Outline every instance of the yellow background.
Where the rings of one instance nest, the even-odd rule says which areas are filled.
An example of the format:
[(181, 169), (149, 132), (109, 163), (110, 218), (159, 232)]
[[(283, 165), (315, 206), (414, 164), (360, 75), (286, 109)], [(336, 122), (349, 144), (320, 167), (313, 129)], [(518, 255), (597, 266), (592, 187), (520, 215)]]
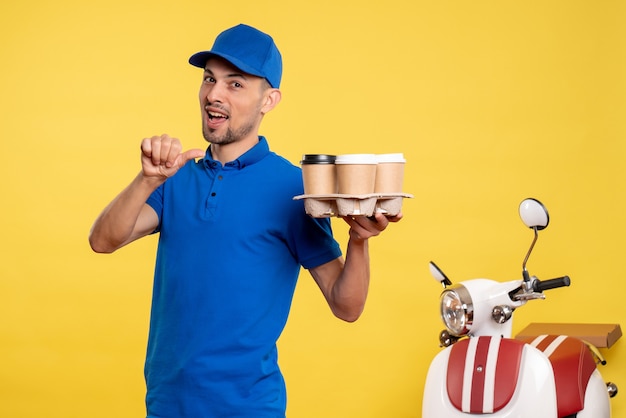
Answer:
[[(626, 4), (620, 0), (504, 1), (349, 0), (212, 2), (147, 0), (4, 1), (0, 7), (0, 133), (2, 137), (0, 229), (0, 417), (144, 417), (142, 374), (156, 239), (152, 236), (109, 256), (92, 254), (87, 243), (88, 230), (99, 211), (139, 172), (139, 140), (163, 132), (180, 137), (187, 147), (203, 147), (197, 95), (201, 74), (185, 61), (194, 51), (208, 48), (219, 31), (244, 21), (272, 34), (284, 55), (283, 102), (266, 119), (263, 130), (272, 148), (296, 164), (303, 153), (403, 152), (407, 158), (405, 190), (416, 197), (403, 203), (405, 219), (371, 242), (372, 284), (366, 312), (355, 325), (335, 320), (308, 274), (301, 275), (290, 320), (280, 343), (280, 358), (289, 390), (288, 415), (292, 418), (404, 418), (420, 416), (421, 394), (429, 361), (437, 352), (439, 285), (429, 276), (427, 264), (432, 258), (455, 281), (481, 276), (502, 280), (516, 279), (532, 235), (518, 219), (517, 204), (528, 195), (543, 200), (551, 213), (551, 225), (542, 235), (528, 269), (543, 279), (569, 273), (573, 286), (549, 293), (548, 300), (531, 303), (516, 313), (515, 331), (532, 322), (597, 322), (626, 324), (624, 262), (626, 121)], [(621, 340), (605, 354), (609, 362), (602, 374), (626, 388), (625, 341)], [(614, 417), (626, 417), (625, 392), (613, 400)], [(345, 246), (347, 229), (335, 218), (337, 237)]]

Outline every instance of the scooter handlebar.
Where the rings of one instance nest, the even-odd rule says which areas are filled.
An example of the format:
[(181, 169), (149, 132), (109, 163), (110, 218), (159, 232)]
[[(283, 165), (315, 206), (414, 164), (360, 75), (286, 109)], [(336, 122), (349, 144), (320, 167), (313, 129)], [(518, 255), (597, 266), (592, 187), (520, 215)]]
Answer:
[(533, 283), (533, 287), (534, 291), (540, 293), (544, 291), (561, 287), (566, 287), (570, 285), (570, 280), (569, 276), (565, 276), (556, 278), (543, 281), (537, 280)]

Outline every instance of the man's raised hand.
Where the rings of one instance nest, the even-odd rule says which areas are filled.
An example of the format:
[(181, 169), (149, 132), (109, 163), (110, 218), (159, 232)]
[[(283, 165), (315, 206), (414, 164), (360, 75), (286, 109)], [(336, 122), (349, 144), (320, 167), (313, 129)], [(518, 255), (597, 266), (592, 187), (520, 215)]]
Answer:
[(158, 177), (163, 180), (172, 176), (191, 159), (199, 158), (204, 156), (205, 152), (200, 149), (191, 149), (182, 153), (182, 145), (179, 140), (168, 135), (164, 134), (159, 136), (154, 136), (150, 138), (144, 138), (141, 143), (142, 159), (142, 167), (144, 176), (149, 177)]

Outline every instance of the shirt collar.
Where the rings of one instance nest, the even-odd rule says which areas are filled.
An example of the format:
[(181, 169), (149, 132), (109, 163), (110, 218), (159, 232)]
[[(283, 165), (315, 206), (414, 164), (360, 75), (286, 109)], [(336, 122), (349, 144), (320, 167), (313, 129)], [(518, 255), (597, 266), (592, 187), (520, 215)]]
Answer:
[[(225, 164), (225, 167), (232, 167), (236, 169), (242, 169), (259, 161), (265, 157), (269, 152), (269, 146), (265, 137), (259, 135), (259, 140), (256, 145), (234, 160)], [(221, 163), (213, 159), (211, 154), (210, 145), (206, 151), (205, 156), (203, 160), (204, 164), (207, 168), (214, 168), (222, 165)]]

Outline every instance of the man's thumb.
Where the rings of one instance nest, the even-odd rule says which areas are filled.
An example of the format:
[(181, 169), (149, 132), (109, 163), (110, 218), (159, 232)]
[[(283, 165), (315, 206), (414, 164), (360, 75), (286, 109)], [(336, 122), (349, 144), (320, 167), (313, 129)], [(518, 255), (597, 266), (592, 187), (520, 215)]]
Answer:
[(181, 166), (188, 162), (189, 160), (202, 157), (205, 155), (205, 151), (204, 151), (200, 149), (191, 149), (181, 154), (182, 160), (181, 162)]

